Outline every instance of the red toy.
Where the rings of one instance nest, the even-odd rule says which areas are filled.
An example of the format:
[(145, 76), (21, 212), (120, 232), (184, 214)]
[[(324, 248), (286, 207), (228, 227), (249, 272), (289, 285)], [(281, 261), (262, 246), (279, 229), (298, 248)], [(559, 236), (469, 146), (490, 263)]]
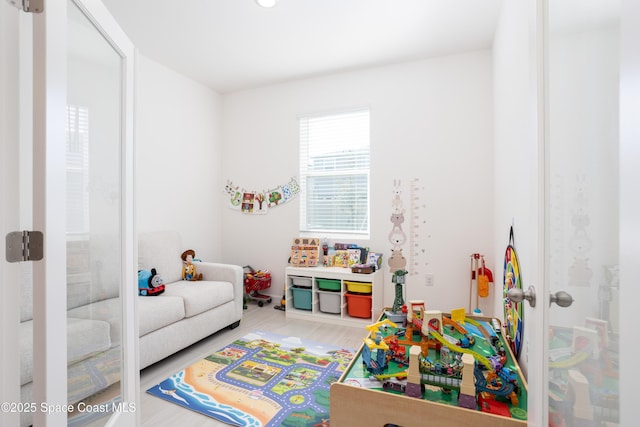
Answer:
[(271, 286), (271, 277), (269, 272), (260, 270), (257, 271), (248, 265), (243, 267), (244, 273), (245, 299), (248, 300), (257, 301), (259, 306), (262, 307), (265, 302), (270, 303), (272, 300), (269, 295), (261, 294), (257, 291), (266, 289)]
[(511, 414), (508, 405), (505, 403), (497, 401), (492, 396), (485, 393), (480, 393), (478, 400), (479, 406), (481, 411), (503, 416), (506, 417), (511, 418)]

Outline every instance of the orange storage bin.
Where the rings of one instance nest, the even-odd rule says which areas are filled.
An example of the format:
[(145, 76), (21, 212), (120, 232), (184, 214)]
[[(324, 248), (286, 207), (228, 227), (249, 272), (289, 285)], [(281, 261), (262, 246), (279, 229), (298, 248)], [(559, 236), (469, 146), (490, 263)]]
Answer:
[(371, 318), (372, 314), (372, 299), (371, 295), (365, 295), (355, 294), (348, 292), (345, 295), (347, 299), (347, 311), (349, 316), (361, 318)]

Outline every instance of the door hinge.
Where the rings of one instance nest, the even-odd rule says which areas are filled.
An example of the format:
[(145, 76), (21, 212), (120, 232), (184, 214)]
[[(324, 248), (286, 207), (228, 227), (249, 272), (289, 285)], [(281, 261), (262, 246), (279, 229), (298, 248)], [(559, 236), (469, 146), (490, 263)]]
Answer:
[(38, 261), (43, 258), (43, 233), (38, 231), (28, 231), (23, 231), (10, 232), (6, 236), (6, 260), (9, 262)]
[(17, 8), (29, 13), (41, 13), (44, 8), (44, 0), (7, 0), (7, 2)]

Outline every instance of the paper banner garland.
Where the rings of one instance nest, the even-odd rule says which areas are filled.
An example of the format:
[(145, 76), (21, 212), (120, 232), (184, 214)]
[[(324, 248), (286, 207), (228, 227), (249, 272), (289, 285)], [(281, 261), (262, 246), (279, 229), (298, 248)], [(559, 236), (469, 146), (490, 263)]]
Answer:
[(229, 208), (248, 214), (266, 214), (269, 208), (283, 205), (293, 199), (300, 191), (300, 186), (295, 178), (291, 178), (289, 182), (261, 192), (245, 189), (235, 185), (228, 179), (224, 191), (229, 197)]

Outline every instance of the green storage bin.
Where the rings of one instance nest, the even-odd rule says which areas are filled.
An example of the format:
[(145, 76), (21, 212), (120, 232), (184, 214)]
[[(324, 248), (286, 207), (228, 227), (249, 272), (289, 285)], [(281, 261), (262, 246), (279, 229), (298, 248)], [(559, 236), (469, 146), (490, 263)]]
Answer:
[(331, 291), (340, 291), (341, 289), (341, 282), (340, 280), (332, 279), (328, 279), (316, 278), (316, 281), (320, 290)]

